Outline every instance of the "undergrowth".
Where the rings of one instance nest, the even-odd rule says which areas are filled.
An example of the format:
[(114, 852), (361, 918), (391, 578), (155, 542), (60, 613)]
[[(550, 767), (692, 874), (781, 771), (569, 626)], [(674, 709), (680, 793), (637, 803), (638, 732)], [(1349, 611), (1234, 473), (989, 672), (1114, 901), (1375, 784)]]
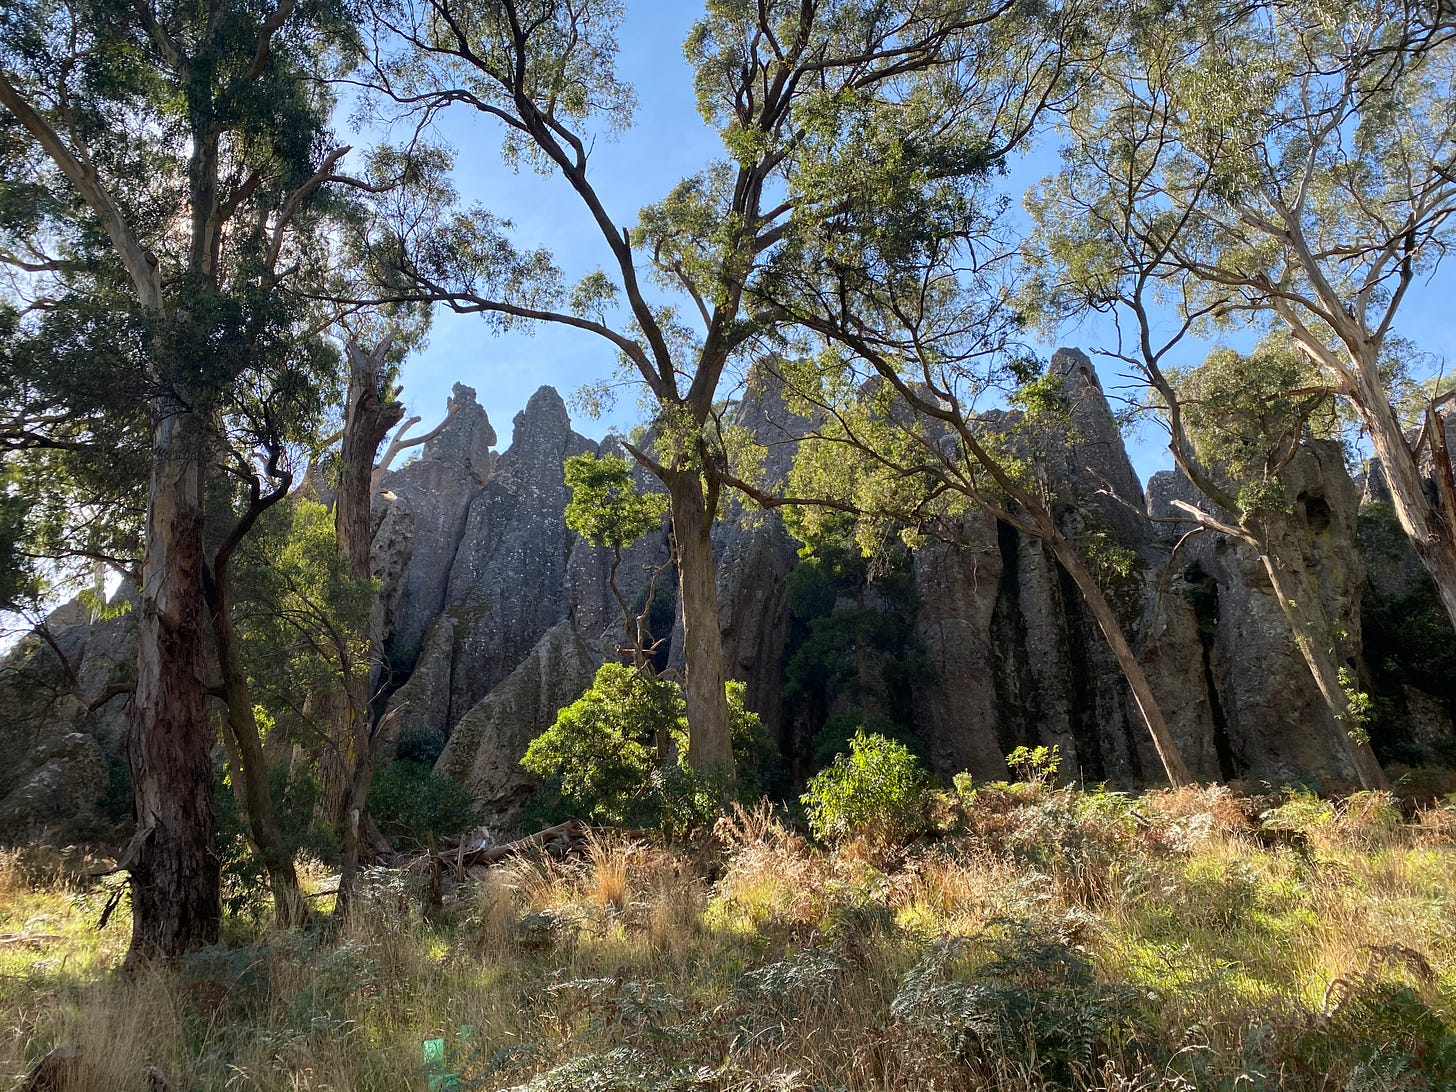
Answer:
[[(710, 844), (669, 847), (602, 837), (582, 860), (515, 859), (459, 891), (443, 917), (422, 918), (407, 892), (381, 880), (370, 886), (346, 935), (258, 933), (238, 919), (228, 944), (196, 953), (181, 966), (125, 978), (116, 969), (127, 938), (124, 903), (103, 931), (93, 928), (108, 892), (57, 864), (13, 854), (0, 860), (0, 934), (37, 938), (0, 946), (0, 1081), (21, 1073), (57, 1044), (81, 1048), (72, 1088), (144, 1089), (143, 1067), (156, 1066), (176, 1089), (389, 1090), (440, 1088), (648, 1092), (652, 1090), (1090, 1089), (1373, 1090), (1456, 1088), (1456, 818), (1450, 805), (1404, 819), (1388, 798), (1364, 795), (1334, 805), (1295, 793), (1255, 800), (1215, 788), (1127, 795), (1062, 788), (1039, 782), (961, 786), (934, 799), (927, 813), (938, 832), (907, 845), (868, 835), (823, 851), (762, 807), (724, 819)], [(424, 1041), (443, 1040), (443, 1068), (426, 1071)]]

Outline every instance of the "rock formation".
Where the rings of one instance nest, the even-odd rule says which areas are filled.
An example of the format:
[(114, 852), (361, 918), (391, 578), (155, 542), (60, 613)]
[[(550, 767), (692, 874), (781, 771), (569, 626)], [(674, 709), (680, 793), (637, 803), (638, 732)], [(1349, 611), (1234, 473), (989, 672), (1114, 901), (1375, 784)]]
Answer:
[[(1175, 588), (1196, 607), (1202, 646), (1202, 665), (1212, 709), (1219, 715), (1221, 766), (1237, 777), (1251, 772), (1278, 780), (1309, 775), (1346, 779), (1352, 775), (1343, 757), (1333, 753), (1329, 742), (1335, 730), (1331, 715), (1290, 635), (1289, 621), (1276, 598), (1260, 558), (1250, 547), (1207, 533), (1188, 542), (1179, 553)], [(1327, 610), (1358, 643), (1363, 562), (1354, 547), (1359, 506), (1358, 491), (1346, 471), (1338, 445), (1320, 441), (1303, 448), (1283, 473), (1293, 510), (1279, 529), (1281, 548), (1290, 556), (1299, 555), (1320, 586)], [(1149, 487), (1151, 514), (1162, 519), (1176, 515), (1171, 502), (1176, 499), (1211, 507), (1181, 475), (1166, 470), (1154, 476)], [(1170, 548), (1185, 528), (1166, 524), (1163, 541)]]
[(601, 660), (568, 619), (553, 626), (534, 647), (526, 659), (455, 725), (436, 768), (464, 783), (481, 808), (498, 822), (510, 823), (528, 798), (533, 782), (518, 763), (529, 742), (553, 723), (559, 710), (574, 701), (589, 687)]
[[(622, 639), (621, 609), (606, 585), (611, 553), (579, 541), (566, 526), (562, 460), (578, 452), (619, 450), (575, 433), (558, 393), (543, 386), (515, 418), (511, 445), (496, 453), (494, 432), (470, 387), (455, 387), (451, 420), (415, 460), (381, 478), (374, 515), (373, 562), (387, 662), (384, 720), (393, 738), (433, 736), (442, 772), (461, 780), (497, 820), (517, 815), (530, 785), (516, 764), (528, 741), (580, 692)], [(1115, 579), (1109, 589), (1192, 770), (1202, 778), (1317, 776), (1342, 781), (1350, 774), (1331, 746), (1330, 724), (1256, 555), (1207, 533), (1173, 551), (1185, 528), (1144, 518), (1169, 516), (1174, 497), (1198, 501), (1189, 483), (1169, 471), (1153, 476), (1145, 498), (1094, 370), (1082, 353), (1061, 350), (1052, 361), (1068, 399), (1072, 429), (1045, 463), (1060, 524), (1084, 545), (1098, 535), (1135, 553), (1133, 574)], [(970, 514), (961, 547), (927, 546), (913, 556), (914, 632), (937, 676), (914, 695), (914, 729), (935, 770), (999, 777), (1007, 751), (1021, 744), (1057, 744), (1067, 773), (1123, 785), (1156, 779), (1157, 762), (1122, 677), (1074, 588), (1041, 544), (982, 514)], [(76, 678), (70, 680), (50, 649), (32, 637), (0, 666), (0, 741), (17, 760), (0, 769), (0, 837), (22, 837), (55, 816), (94, 816), (121, 748), (124, 702), (88, 708), (131, 664), (128, 616), (92, 624), (71, 605), (52, 615), (50, 630)], [(1304, 562), (1358, 644), (1362, 593), (1376, 596), (1381, 664), (1399, 659), (1400, 625), (1391, 626), (1389, 604), (1404, 604), (1418, 577), (1389, 535), (1375, 542), (1338, 448), (1314, 443), (1287, 470), (1296, 506), (1288, 532), (1309, 541)], [(778, 516), (729, 503), (714, 533), (728, 673), (748, 682), (748, 701), (783, 745), (790, 731), (782, 700), (791, 617), (786, 589), (797, 551)], [(1451, 718), (1456, 696), (1443, 691), (1444, 661), (1434, 652), (1425, 675), (1372, 669), (1410, 724), (1410, 754), (1453, 753)], [(781, 484), (806, 423), (792, 414), (767, 376), (760, 373), (728, 415), (764, 445), (764, 481)], [(669, 623), (675, 598), (666, 529), (626, 551), (617, 579), (629, 601), (640, 606), (655, 572), (666, 659), (681, 655)]]
[(46, 618), (44, 638), (38, 632), (22, 640), (0, 663), (0, 752), (6, 759), (0, 766), (0, 842), (45, 836), (55, 830), (77, 833), (109, 818), (99, 814), (109, 790), (111, 766), (123, 761), (127, 718), (126, 695), (115, 691), (127, 683), (134, 672), (135, 623), (129, 608), (135, 598), (133, 590), (125, 584), (111, 599), (112, 616), (93, 622), (90, 611), (79, 599), (66, 604)]

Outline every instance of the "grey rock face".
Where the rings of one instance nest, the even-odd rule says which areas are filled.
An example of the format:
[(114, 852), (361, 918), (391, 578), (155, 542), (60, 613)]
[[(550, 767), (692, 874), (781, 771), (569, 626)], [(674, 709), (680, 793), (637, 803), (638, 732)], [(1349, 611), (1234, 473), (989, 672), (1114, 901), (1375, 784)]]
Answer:
[(533, 786), (533, 780), (518, 764), (530, 741), (555, 722), (558, 711), (575, 700), (589, 688), (601, 661), (568, 620), (553, 626), (508, 677), (459, 720), (435, 768), (465, 784), (481, 808), (497, 823), (514, 823)]
[(450, 426), (425, 444), (424, 458), (464, 467), (479, 484), (485, 484), (491, 478), (497, 456), (493, 449), (498, 439), (483, 409), (479, 407), (475, 389), (457, 382), (453, 387), (448, 407), (456, 414)]
[(915, 582), (922, 600), (915, 634), (925, 648), (939, 680), (920, 695), (916, 714), (930, 729), (929, 761), (938, 771), (969, 771), (980, 777), (1000, 777), (1007, 772), (1002, 756), (1023, 741), (1011, 718), (1000, 715), (1007, 701), (1026, 706), (1022, 674), (1010, 668), (1006, 627), (996, 625), (1005, 571), (995, 520), (982, 512), (967, 517), (962, 528), (966, 545), (958, 549), (942, 545), (927, 546), (914, 557)]
[(444, 608), (455, 620), (455, 644), (450, 696), (451, 720), (463, 715), (522, 662), (547, 630), (568, 616), (565, 567), (574, 541), (563, 517), (569, 498), (561, 465), (567, 457), (595, 449), (595, 444), (572, 431), (564, 403), (554, 389), (543, 386), (516, 418), (513, 443), (497, 462), (495, 477), (470, 503), (462, 538), (450, 569)]
[(0, 800), (0, 840), (33, 839), (72, 825), (79, 817), (91, 814), (108, 787), (108, 773), (105, 757), (96, 738), (80, 732), (67, 732), (48, 735), (37, 741), (28, 752), (29, 767)]
[[(49, 836), (70, 837), (92, 820), (109, 784), (107, 759), (119, 760), (124, 753), (128, 714), (127, 698), (120, 695), (93, 710), (89, 707), (113, 685), (124, 685), (133, 677), (135, 660), (135, 620), (130, 612), (92, 623), (88, 609), (77, 599), (53, 611), (45, 623), (55, 648), (35, 636), (25, 638), (0, 663), (0, 751), (7, 759), (0, 767), (0, 841)], [(123, 586), (116, 599), (130, 602), (136, 597), (129, 586)], [(69, 677), (56, 653), (58, 648), (75, 680)]]
[[(566, 568), (566, 594), (570, 616), (588, 644), (600, 651), (603, 659), (614, 658), (625, 640), (626, 623), (621, 605), (611, 591), (609, 581), (612, 553), (610, 549), (593, 547), (580, 538), (573, 538)], [(669, 612), (675, 600), (675, 571), (671, 568), (667, 520), (662, 528), (623, 550), (616, 576), (616, 584), (632, 610), (639, 612), (646, 605), (650, 585), (654, 603)], [(616, 437), (610, 436), (600, 444), (599, 454), (625, 458), (632, 468), (635, 488), (643, 492), (665, 492), (660, 482), (627, 455)], [(670, 625), (664, 631), (653, 634), (653, 638), (671, 639)]]
[(446, 605), (451, 568), (465, 532), (468, 513), (494, 463), (488, 448), (495, 435), (471, 388), (457, 385), (455, 413), (441, 433), (425, 445), (423, 457), (383, 476), (375, 500), (376, 527), (371, 552), (372, 571), (382, 580), (383, 625), (387, 655), (397, 670), (410, 671), (419, 654), (425, 630)]
[(1059, 349), (1050, 360), (1050, 372), (1063, 378), (1063, 394), (1069, 406), (1071, 430), (1069, 445), (1051, 456), (1056, 463), (1050, 471), (1054, 480), (1062, 484), (1081, 511), (1080, 522), (1108, 532), (1117, 543), (1136, 549), (1151, 538), (1151, 529), (1142, 514), (1146, 509), (1142, 487), (1125, 448), (1120, 429), (1108, 403), (1094, 367), (1085, 353), (1075, 349)]
[(730, 522), (714, 534), (726, 676), (746, 682), (745, 705), (759, 715), (771, 737), (778, 738), (781, 732), (785, 660), (789, 621), (787, 578), (797, 559), (795, 547), (776, 514), (735, 524)]
[[(1004, 755), (1018, 745), (1058, 745), (1064, 770), (1088, 781), (1110, 780), (1122, 784), (1159, 779), (1161, 770), (1143, 722), (1110, 649), (1077, 590), (1045, 546), (987, 515), (968, 517), (964, 546), (924, 548), (915, 558), (915, 576), (921, 600), (917, 632), (941, 678), (920, 696), (918, 712), (934, 766), (947, 774), (964, 768), (977, 776), (1004, 776)], [(1064, 532), (1077, 542), (1099, 533), (1138, 554), (1139, 570), (1109, 587), (1108, 595), (1141, 657), (1174, 734), (1196, 774), (1218, 776), (1202, 745), (1212, 732), (1195, 634), (1196, 628), (1185, 602), (1165, 601), (1155, 620), (1149, 610), (1163, 556), (1141, 511), (1145, 501), (1112, 413), (1088, 358), (1076, 350), (1059, 350), (1050, 367), (1061, 378), (1071, 417), (1070, 442), (1049, 442), (1044, 459), (1057, 489), (1052, 510)]]
[(445, 613), (437, 617), (425, 634), (420, 654), (409, 680), (390, 697), (381, 722), (390, 746), (409, 736), (433, 737), (442, 742), (448, 735), (450, 724), (450, 699), (454, 652), (455, 622), (452, 615)]
[[(560, 396), (543, 387), (515, 420), (511, 447), (496, 455), (494, 431), (469, 387), (456, 386), (452, 421), (413, 462), (384, 477), (375, 504), (372, 564), (382, 587), (377, 619), (396, 683), (384, 716), (391, 737), (424, 733), (446, 742), (439, 769), (463, 780), (499, 820), (516, 815), (529, 786), (517, 764), (526, 744), (589, 685), (594, 671), (623, 640), (621, 609), (607, 588), (610, 552), (581, 543), (565, 526), (564, 458), (597, 446), (573, 431)], [(1138, 513), (1171, 516), (1173, 498), (1207, 504), (1178, 474), (1155, 474), (1144, 496), (1093, 368), (1082, 353), (1063, 350), (1052, 359), (1069, 403), (1072, 429), (1045, 461), (1059, 523), (1077, 542), (1101, 533), (1139, 558), (1131, 577), (1110, 579), (1110, 595), (1191, 769), (1202, 778), (1346, 773), (1331, 744), (1331, 724), (1256, 555), (1206, 534), (1172, 552), (1183, 528), (1151, 524)], [(967, 517), (963, 547), (925, 546), (912, 560), (920, 602), (914, 631), (940, 678), (916, 694), (917, 731), (936, 770), (1002, 777), (1005, 753), (1019, 744), (1058, 744), (1068, 773), (1124, 784), (1158, 780), (1159, 765), (1121, 674), (1075, 588), (1042, 544), (981, 514)], [(31, 641), (0, 662), (0, 747), (19, 758), (0, 767), (0, 837), (17, 837), (59, 816), (87, 816), (105, 790), (106, 761), (120, 755), (126, 720), (124, 700), (87, 714), (83, 706), (131, 669), (134, 656), (132, 619), (91, 624), (78, 604), (53, 614), (51, 628), (80, 682), (76, 697), (48, 651)], [(779, 518), (729, 503), (714, 533), (727, 673), (748, 683), (748, 703), (782, 739), (782, 698), (790, 623), (786, 587), (797, 553)], [(1313, 444), (1284, 474), (1293, 512), (1280, 540), (1351, 635), (1348, 654), (1357, 657), (1364, 562), (1355, 547), (1356, 492), (1337, 449)], [(770, 374), (759, 372), (730, 416), (765, 446), (765, 479), (781, 484), (807, 423), (789, 412)], [(666, 530), (627, 550), (617, 577), (630, 603), (640, 602), (648, 580), (669, 558)], [(1450, 733), (1450, 710), (1417, 691), (1403, 693), (1419, 745), (1436, 754)], [(1388, 549), (1369, 584), (1395, 599), (1421, 574)], [(658, 592), (667, 610), (675, 597), (671, 569), (661, 574)]]
[[(1204, 669), (1220, 728), (1215, 738), (1223, 752), (1219, 768), (1225, 778), (1251, 772), (1277, 778), (1311, 774), (1345, 779), (1353, 775), (1344, 756), (1331, 747), (1336, 727), (1301, 654), (1293, 642), (1290, 626), (1259, 555), (1241, 543), (1206, 534), (1189, 541), (1179, 553), (1177, 592), (1198, 605)], [(1284, 563), (1313, 580), (1328, 612), (1345, 634), (1341, 656), (1359, 657), (1360, 603), (1365, 566), (1354, 544), (1360, 493), (1345, 468), (1339, 445), (1317, 441), (1302, 449), (1281, 475), (1291, 507), (1290, 515), (1267, 521), (1266, 533)], [(1150, 508), (1154, 516), (1176, 516), (1173, 499), (1185, 500), (1231, 522), (1232, 515), (1218, 511), (1179, 473), (1161, 472), (1149, 484)], [(1184, 529), (1169, 525), (1163, 539), (1169, 546)]]

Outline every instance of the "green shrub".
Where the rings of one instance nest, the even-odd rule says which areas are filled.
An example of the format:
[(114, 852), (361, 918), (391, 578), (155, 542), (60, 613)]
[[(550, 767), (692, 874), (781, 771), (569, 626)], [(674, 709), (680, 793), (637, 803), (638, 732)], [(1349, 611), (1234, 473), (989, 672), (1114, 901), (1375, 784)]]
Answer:
[[(572, 814), (603, 824), (660, 827), (671, 835), (707, 826), (718, 813), (723, 787), (695, 773), (687, 764), (688, 740), (685, 697), (679, 683), (650, 677), (627, 665), (608, 663), (598, 670), (592, 688), (558, 714), (557, 722), (529, 744), (521, 766), (547, 782), (532, 811), (539, 820)], [(726, 690), (740, 795), (757, 798), (763, 770), (771, 765), (775, 751), (757, 715), (744, 706), (746, 688), (741, 682), (729, 681)]]
[(1263, 831), (1272, 831), (1305, 836), (1330, 828), (1336, 820), (1336, 811), (1333, 803), (1320, 797), (1315, 791), (1295, 785), (1287, 790), (1287, 800), (1263, 812), (1260, 817), (1260, 826)]
[(1059, 747), (1055, 746), (1040, 746), (1032, 748), (1020, 746), (1012, 750), (1006, 757), (1007, 766), (1023, 781), (1040, 784), (1054, 781), (1059, 770), (1061, 759)]
[(831, 716), (814, 736), (812, 742), (814, 762), (819, 768), (828, 765), (841, 753), (846, 753), (854, 736), (862, 730), (906, 745), (914, 753), (917, 744), (908, 728), (897, 724), (882, 713), (867, 713), (857, 706), (849, 706)]
[(369, 797), (369, 811), (382, 833), (398, 844), (423, 845), (430, 836), (457, 834), (472, 828), (477, 822), (476, 806), (465, 787), (451, 778), (435, 773), (430, 765), (411, 759), (400, 759), (376, 773)]
[(833, 841), (875, 829), (886, 837), (904, 837), (923, 823), (927, 777), (923, 769), (906, 746), (880, 735), (860, 731), (850, 741), (850, 753), (837, 756), (833, 763), (811, 778), (801, 799), (805, 806), (810, 829), (817, 838)]
[[(271, 905), (271, 891), (261, 860), (248, 839), (246, 818), (233, 787), (231, 770), (218, 769), (213, 794), (224, 908), (229, 914), (261, 920)], [(322, 789), (311, 771), (290, 771), (287, 764), (279, 761), (268, 768), (268, 780), (286, 847), (293, 855), (303, 851), (324, 860), (337, 859), (338, 846), (333, 832), (314, 822)]]

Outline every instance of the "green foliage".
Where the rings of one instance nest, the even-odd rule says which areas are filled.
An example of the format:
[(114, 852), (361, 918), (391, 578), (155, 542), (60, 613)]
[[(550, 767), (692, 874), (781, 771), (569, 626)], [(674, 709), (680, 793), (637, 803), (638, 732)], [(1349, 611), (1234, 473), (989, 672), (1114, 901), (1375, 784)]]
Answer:
[(810, 779), (802, 798), (811, 831), (820, 839), (836, 841), (866, 832), (893, 839), (913, 833), (924, 821), (926, 773), (905, 745), (861, 731), (850, 741), (849, 753), (837, 756), (834, 762)]
[[(40, 587), (39, 575), (24, 546), (27, 533), (27, 518), (37, 499), (26, 496), (19, 467), (11, 465), (9, 458), (0, 458), (0, 611), (16, 610), (35, 599)], [(0, 379), (0, 396), (4, 395), (6, 383)], [(0, 357), (0, 368), (5, 365)]]
[(1265, 811), (1260, 817), (1262, 827), (1269, 830), (1287, 831), (1303, 834), (1332, 825), (1336, 818), (1335, 805), (1308, 788), (1293, 787), (1288, 791), (1286, 800), (1276, 806)]
[(920, 745), (911, 728), (898, 723), (881, 713), (867, 713), (859, 706), (845, 705), (826, 719), (812, 737), (812, 756), (815, 768), (820, 769), (831, 764), (838, 755), (848, 752), (852, 739), (862, 730), (904, 745), (913, 753), (918, 753)]
[(1046, 783), (1054, 781), (1060, 767), (1061, 759), (1059, 747), (1039, 745), (1033, 748), (1019, 746), (1006, 755), (1006, 762), (1011, 771), (1027, 782)]
[(801, 551), (801, 559), (787, 579), (791, 623), (784, 693), (785, 713), (800, 734), (812, 738), (816, 764), (821, 766), (842, 750), (858, 726), (907, 742), (913, 739), (915, 695), (937, 677), (914, 631), (919, 602), (910, 568), (909, 554), (900, 549), (887, 554), (872, 565), (838, 534)]
[(1362, 745), (1369, 742), (1369, 735), (1368, 731), (1373, 703), (1370, 695), (1359, 688), (1358, 681), (1353, 671), (1346, 667), (1339, 667), (1337, 675), (1338, 682), (1345, 695), (1348, 703), (1343, 726), (1351, 740)]
[[(259, 921), (266, 920), (272, 906), (266, 871), (249, 843), (246, 811), (240, 807), (233, 781), (236, 772), (226, 769), (219, 771), (213, 799), (217, 826), (217, 842), (222, 871), (222, 894), (226, 912)], [(321, 859), (336, 859), (338, 849), (333, 832), (315, 822), (321, 795), (319, 783), (309, 769), (291, 770), (285, 761), (272, 764), (267, 771), (269, 788), (276, 809), (286, 851), (295, 855), (305, 851)]]
[(1270, 335), (1247, 356), (1227, 349), (1216, 350), (1197, 368), (1171, 376), (1183, 406), (1183, 421), (1200, 463), (1238, 501), (1240, 514), (1245, 519), (1289, 511), (1289, 502), (1278, 473), (1298, 444), (1312, 437), (1338, 437), (1344, 424), (1331, 391), (1309, 360), (1287, 337)]
[(435, 772), (431, 763), (409, 758), (400, 758), (381, 769), (375, 776), (369, 795), (369, 811), (382, 833), (398, 846), (417, 847), (425, 845), (430, 837), (464, 833), (478, 823), (476, 806), (468, 790), (453, 779)]
[(288, 739), (309, 747), (332, 726), (318, 721), (298, 700), (299, 693), (334, 693), (340, 676), (367, 662), (369, 654), (369, 616), (376, 583), (355, 579), (339, 555), (332, 512), (323, 505), (303, 497), (291, 497), (267, 511), (237, 553), (233, 579), (236, 599), (241, 606), (238, 628), (241, 655), (257, 702)]
[[(561, 710), (555, 723), (529, 744), (521, 766), (548, 782), (548, 790), (558, 795), (557, 808), (595, 822), (634, 826), (657, 826), (679, 834), (709, 824), (721, 805), (721, 786), (707, 783), (689, 768), (686, 705), (682, 687), (674, 681), (658, 679), (623, 664), (607, 663), (598, 670), (591, 689), (571, 705)], [(761, 774), (770, 767), (774, 751), (757, 715), (744, 707), (745, 688), (741, 682), (729, 681), (726, 692), (740, 791), (756, 798)]]
[(554, 725), (531, 742), (520, 764), (541, 779), (559, 775), (561, 795), (592, 821), (622, 824), (640, 820), (651, 805), (644, 799), (661, 750), (686, 748), (685, 708), (678, 684), (651, 678), (626, 665), (608, 663), (598, 670), (591, 689), (575, 702), (561, 710)]
[[(1233, 7), (1196, 0), (1113, 15), (1101, 25), (1105, 50), (1089, 68), (1077, 104), (1064, 115), (1068, 139), (1060, 165), (1026, 198), (1039, 234), (1028, 301), (1049, 328), (1074, 313), (1113, 312), (1136, 331), (1126, 341), (1139, 347), (1127, 358), (1156, 384), (1159, 370), (1173, 382), (1199, 459), (1226, 507), (1248, 518), (1285, 512), (1291, 500), (1265, 488), (1298, 441), (1340, 435), (1353, 416), (1393, 448), (1412, 422), (1388, 411), (1393, 404), (1413, 407), (1412, 389), (1438, 390), (1441, 365), (1395, 337), (1401, 308), (1419, 299), (1453, 222), (1428, 199), (1445, 184), (1456, 139), (1456, 119), (1449, 109), (1451, 42), (1408, 30), (1401, 4), (1381, 0), (1362, 8), (1304, 0)], [(1196, 338), (1246, 327), (1271, 335), (1247, 356), (1224, 348), (1183, 377), (1166, 367)], [(1387, 246), (1395, 222), (1431, 244), (1407, 249)]]
[(565, 511), (566, 525), (593, 545), (621, 549), (659, 527), (667, 510), (668, 498), (663, 492), (638, 492), (633, 483), (631, 469), (626, 460), (610, 455), (601, 456), (585, 453), (568, 458), (564, 464), (566, 485), (572, 490), (572, 498)]
[(1089, 530), (1078, 540), (1092, 570), (1103, 583), (1129, 579), (1145, 564), (1135, 550), (1119, 544), (1105, 530)]

